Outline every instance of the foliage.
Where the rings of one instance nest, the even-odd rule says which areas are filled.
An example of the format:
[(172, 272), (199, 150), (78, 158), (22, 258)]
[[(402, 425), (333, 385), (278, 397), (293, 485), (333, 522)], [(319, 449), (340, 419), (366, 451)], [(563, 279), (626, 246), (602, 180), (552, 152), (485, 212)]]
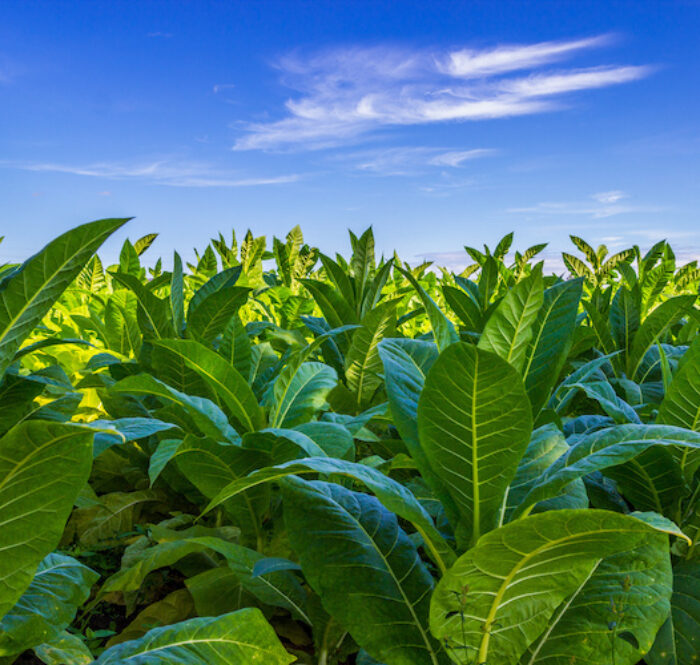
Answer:
[(218, 236), (191, 260), (143, 262), (157, 235), (124, 242), (116, 265), (106, 266), (94, 252), (125, 220), (99, 220), (63, 234), (23, 264), (0, 266), (0, 662), (57, 665), (129, 663), (292, 663), (330, 665), (562, 664), (690, 665), (700, 650), (700, 311), (697, 305), (700, 272), (695, 262), (678, 267), (671, 247), (663, 241), (644, 253), (636, 246), (613, 253), (572, 236), (577, 252), (562, 255), (569, 276), (549, 274), (537, 259), (545, 244), (511, 253), (513, 233), (490, 248), (465, 247), (470, 265), (458, 275), (377, 255), (372, 230), (350, 235), (351, 255), (331, 257), (306, 244), (298, 226), (284, 238)]

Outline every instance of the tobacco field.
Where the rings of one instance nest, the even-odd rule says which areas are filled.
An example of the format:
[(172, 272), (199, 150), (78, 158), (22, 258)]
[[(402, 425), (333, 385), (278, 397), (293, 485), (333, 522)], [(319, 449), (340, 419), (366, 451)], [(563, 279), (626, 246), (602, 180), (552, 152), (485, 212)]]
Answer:
[(574, 236), (560, 276), (547, 271), (540, 260), (545, 244), (514, 252), (512, 233), (490, 248), (465, 247), (466, 270), (457, 274), (428, 263), (415, 267), (394, 256), (376, 256), (372, 229), (350, 237), (347, 255), (328, 256), (306, 243), (298, 226), (284, 238), (217, 236), (189, 264), (176, 255), (158, 260), (155, 233), (123, 243), (117, 265), (104, 265), (97, 252), (105, 240), (129, 220), (107, 219), (84, 224), (58, 237), (22, 264), (0, 266), (0, 664), (96, 665), (288, 665), (689, 665), (700, 662), (700, 275), (696, 261), (681, 266), (668, 242), (612, 253)]

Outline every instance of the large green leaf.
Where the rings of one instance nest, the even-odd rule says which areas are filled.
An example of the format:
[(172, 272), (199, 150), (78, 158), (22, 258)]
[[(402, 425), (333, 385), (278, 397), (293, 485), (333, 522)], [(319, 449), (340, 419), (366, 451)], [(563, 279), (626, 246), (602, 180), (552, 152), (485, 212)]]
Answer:
[(41, 560), (57, 546), (75, 500), (88, 478), (92, 460), (92, 432), (88, 429), (68, 424), (28, 421), (16, 426), (0, 439), (0, 618), (13, 606), (30, 583), (33, 575)]
[(22, 342), (42, 319), (54, 302), (77, 276), (93, 254), (110, 235), (126, 223), (129, 219), (105, 219), (81, 225), (61, 235), (25, 262), (9, 276), (4, 279), (0, 291), (0, 377), (12, 361)]
[[(675, 374), (659, 409), (657, 423), (682, 427), (695, 431), (700, 431), (700, 337), (698, 337), (684, 354), (681, 366)], [(700, 463), (700, 452), (685, 450), (678, 455), (678, 461), (687, 481), (690, 482)]]
[(162, 665), (168, 663), (181, 663), (185, 665), (287, 665), (297, 659), (284, 650), (273, 630), (258, 609), (245, 609), (215, 618), (195, 618), (176, 624), (151, 630), (143, 638), (122, 643), (109, 648), (95, 661), (95, 665)]
[(216, 552), (224, 556), (229, 567), (237, 576), (243, 588), (267, 605), (285, 608), (298, 618), (308, 623), (309, 619), (304, 609), (305, 601), (305, 592), (295, 575), (288, 570), (277, 570), (261, 575), (255, 575), (255, 564), (264, 559), (264, 555), (252, 549), (214, 537), (205, 536), (195, 537), (180, 537), (179, 532), (172, 532), (173, 540), (166, 540), (135, 554), (129, 564), (106, 580), (99, 593), (103, 594), (113, 591), (135, 591), (139, 589), (147, 575), (155, 570), (173, 565), (189, 555), (209, 550)]
[(700, 561), (682, 561), (673, 568), (673, 593), (671, 599), (671, 613), (667, 621), (659, 632), (654, 647), (645, 659), (651, 665), (693, 665), (697, 663), (700, 652)]
[(678, 502), (686, 492), (686, 488), (681, 468), (674, 458), (672, 450), (667, 447), (654, 445), (644, 450), (638, 455), (624, 464), (606, 469), (605, 475), (615, 481), (619, 490), (628, 502), (638, 510), (654, 511), (671, 517), (678, 506)]
[[(516, 474), (508, 489), (505, 511), (502, 521), (507, 522), (514, 510), (545, 471), (563, 454), (570, 448), (560, 430), (551, 424), (540, 427), (533, 432), (525, 452), (519, 463)], [(578, 479), (562, 489), (562, 494), (558, 497), (543, 502), (536, 507), (536, 511), (544, 510), (552, 508), (585, 508), (588, 504), (585, 488), (582, 480)]]
[(432, 468), (420, 443), (418, 428), (418, 401), (424, 386), (426, 375), (438, 356), (437, 348), (434, 343), (411, 339), (387, 339), (381, 341), (378, 348), (384, 369), (385, 386), (389, 401), (393, 422), (425, 481), (441, 500), (449, 520), (455, 525), (458, 521), (458, 512), (455, 504), (442, 482)]
[(525, 386), (532, 405), (533, 414), (537, 414), (547, 401), (563, 365), (571, 342), (576, 323), (576, 316), (582, 291), (583, 280), (576, 279), (561, 282), (545, 290), (543, 302), (533, 327), (533, 336), (527, 352), (523, 372)]
[(214, 497), (205, 510), (206, 512), (243, 492), (262, 484), (275, 481), (293, 474), (315, 473), (344, 475), (362, 483), (375, 494), (379, 501), (389, 510), (412, 524), (422, 536), (440, 568), (444, 569), (454, 560), (454, 554), (435, 528), (430, 517), (408, 488), (369, 466), (332, 458), (322, 457), (298, 459), (272, 467), (260, 469), (241, 479), (231, 482)]
[(421, 443), (431, 467), (444, 483), (461, 512), (460, 536), (466, 542), (475, 543), (481, 534), (486, 533), (497, 525), (506, 490), (515, 475), (519, 461), (526, 449), (532, 428), (531, 408), (520, 375), (508, 362), (498, 356), (465, 343), (457, 343), (442, 352), (428, 373), (418, 406), (418, 423)]
[(183, 368), (191, 370), (197, 374), (210, 390), (210, 394), (202, 396), (212, 398), (227, 414), (240, 434), (264, 427), (265, 417), (253, 392), (244, 378), (216, 352), (207, 348), (198, 342), (190, 340), (173, 340), (159, 340), (152, 345), (162, 353), (160, 362), (168, 365), (171, 371), (184, 374)]
[(689, 348), (683, 356), (681, 365), (675, 375), (660, 407), (657, 419), (657, 423), (682, 427), (696, 431), (700, 431), (700, 337), (698, 337)]
[(173, 324), (171, 307), (169, 302), (159, 298), (155, 295), (137, 278), (132, 275), (121, 273), (113, 273), (111, 277), (129, 289), (135, 294), (138, 306), (137, 313), (139, 327), (145, 337), (160, 339), (165, 338), (171, 338), (175, 336), (175, 330)]
[[(208, 499), (212, 499), (231, 483), (266, 465), (268, 457), (265, 453), (230, 445), (224, 445), (207, 438), (199, 438), (188, 435), (178, 448), (174, 456), (181, 473)], [(269, 487), (263, 485), (237, 498), (232, 498), (224, 502), (224, 508), (234, 524), (241, 529), (245, 537), (254, 537), (254, 542), (261, 543), (263, 539), (262, 526), (262, 518), (269, 505), (270, 494)]]
[(383, 338), (393, 336), (396, 324), (396, 301), (391, 301), (380, 304), (369, 312), (362, 320), (362, 327), (354, 332), (351, 344), (345, 359), (345, 375), (348, 388), (355, 394), (357, 404), (361, 406), (368, 404), (378, 388), (382, 385), (382, 379), (380, 375), (382, 370), (382, 363), (377, 349), (378, 345)]
[[(533, 643), (520, 661), (520, 665), (569, 665), (573, 662), (581, 662), (590, 665), (635, 665), (653, 644), (656, 634), (669, 612), (669, 599), (672, 583), (672, 574), (668, 552), (668, 537), (661, 533), (649, 534), (636, 548), (601, 559), (589, 576), (556, 610), (543, 634)], [(628, 641), (623, 638), (631, 633), (635, 640)]]
[(190, 306), (187, 319), (187, 334), (207, 345), (212, 343), (215, 339), (225, 328), (230, 320), (245, 302), (248, 296), (250, 289), (246, 287), (232, 286), (227, 286), (208, 295), (194, 308)]
[(507, 292), (506, 296), (501, 300), (487, 321), (478, 343), (480, 349), (494, 353), (507, 361), (520, 373), (526, 361), (528, 347), (533, 337), (533, 328), (544, 299), (544, 289), (541, 270), (536, 270), (527, 278), (522, 280)]
[(591, 473), (622, 464), (634, 458), (652, 446), (662, 446), (686, 448), (694, 450), (700, 449), (700, 434), (680, 428), (661, 425), (620, 425), (614, 427), (606, 428), (581, 437), (569, 450), (555, 461), (542, 475), (515, 510), (514, 517), (521, 515), (538, 502), (556, 495), (570, 483)]
[(79, 606), (89, 598), (91, 586), (97, 581), (99, 575), (69, 556), (53, 553), (44, 558), (39, 565), (32, 581), (13, 608), (0, 621), (0, 656), (7, 656), (21, 653), (27, 649), (52, 640), (71, 622)]
[(422, 562), (414, 545), (398, 525), (396, 517), (384, 509), (375, 498), (348, 490), (337, 485), (291, 478), (283, 486), (285, 522), (291, 543), (298, 556), (308, 582), (318, 594), (329, 613), (346, 628), (356, 642), (374, 657), (389, 665), (435, 665), (446, 662), (446, 658), (438, 642), (430, 636), (428, 629), (428, 607), (434, 581)]
[(455, 662), (497, 663), (501, 665), (516, 665), (527, 648), (549, 627), (556, 609), (589, 579), (602, 558), (641, 547), (655, 528), (638, 518), (600, 510), (564, 510), (547, 512), (514, 522), (484, 535), (474, 548), (465, 553), (440, 581), (431, 600), (430, 629), (439, 640), (447, 640), (448, 651)]
[(288, 365), (280, 374), (275, 382), (273, 392), (274, 402), (269, 418), (271, 426), (278, 427), (292, 427), (308, 420), (325, 404), (326, 397), (330, 391), (337, 383), (337, 374), (333, 368), (318, 362), (305, 362), (296, 368), (292, 365)]
[(662, 339), (663, 335), (685, 315), (690, 311), (696, 299), (696, 295), (684, 295), (671, 298), (659, 306), (649, 314), (639, 328), (634, 337), (627, 364), (627, 377), (633, 380), (637, 378), (637, 373), (641, 366), (647, 351)]
[[(184, 394), (150, 375), (145, 373), (126, 377), (110, 387), (110, 393), (156, 397), (165, 404), (171, 405), (177, 411), (169, 415), (181, 415), (191, 420), (200, 432), (217, 440), (235, 441), (239, 438), (236, 432), (229, 424), (227, 417), (220, 408), (209, 399)], [(184, 422), (177, 422), (183, 429), (187, 429)], [(165, 418), (166, 414), (160, 414)]]

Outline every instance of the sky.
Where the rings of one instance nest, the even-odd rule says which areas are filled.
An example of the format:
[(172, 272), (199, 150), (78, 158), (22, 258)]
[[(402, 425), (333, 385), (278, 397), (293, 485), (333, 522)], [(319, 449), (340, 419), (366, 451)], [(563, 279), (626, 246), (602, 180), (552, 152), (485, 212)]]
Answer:
[(462, 246), (494, 245), (506, 232), (515, 231), (514, 249), (549, 241), (546, 257), (555, 264), (558, 251), (571, 249), (570, 232), (614, 250), (635, 243), (643, 247), (667, 237), (683, 261), (700, 256), (700, 2), (687, 0), (523, 1), (300, 0), (127, 2), (3, 0), (0, 4), (0, 236), (0, 261), (19, 261), (71, 226), (102, 217), (135, 217), (104, 249), (107, 260), (115, 256), (124, 238), (160, 233), (151, 254), (170, 256), (174, 248), (187, 257), (221, 231), (281, 237), (299, 223), (307, 241), (328, 253), (349, 251), (348, 228), (358, 232), (372, 224), (380, 253), (397, 252), (412, 264), (427, 259), (455, 269), (469, 262)]

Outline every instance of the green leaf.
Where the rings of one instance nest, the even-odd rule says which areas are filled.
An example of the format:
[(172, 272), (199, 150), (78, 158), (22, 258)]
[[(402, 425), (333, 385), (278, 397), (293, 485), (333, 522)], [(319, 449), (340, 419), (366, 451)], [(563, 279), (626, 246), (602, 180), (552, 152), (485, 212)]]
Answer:
[(171, 278), (170, 299), (170, 304), (173, 324), (177, 335), (181, 334), (184, 327), (185, 318), (184, 311), (184, 281), (182, 259), (178, 253), (174, 251), (173, 270)]
[[(266, 465), (269, 458), (264, 452), (246, 449), (188, 435), (178, 447), (174, 455), (181, 473), (208, 499), (212, 499), (231, 483)], [(245, 536), (252, 536), (256, 543), (262, 542), (262, 517), (269, 507), (270, 493), (268, 486), (261, 486), (241, 496), (224, 501), (223, 506), (233, 523), (240, 528)]]
[[(161, 361), (169, 366), (172, 371), (184, 374), (183, 367), (192, 370), (202, 379), (213, 395), (213, 400), (224, 410), (240, 433), (251, 431), (264, 427), (265, 421), (264, 414), (246, 380), (228, 363), (218, 354), (194, 340), (172, 340), (155, 341), (152, 346), (162, 351)], [(203, 396), (212, 398), (212, 394)]]
[[(675, 374), (668, 390), (659, 408), (657, 423), (681, 427), (695, 431), (700, 431), (700, 337), (698, 337), (684, 354), (681, 366)], [(687, 481), (691, 480), (693, 475), (700, 464), (700, 454), (692, 451), (685, 451), (679, 455), (679, 462)]]
[[(543, 473), (563, 454), (567, 452), (569, 447), (561, 431), (553, 425), (549, 424), (534, 430), (526, 450), (518, 466), (516, 474), (508, 489), (507, 499), (503, 521), (508, 522), (513, 511), (524, 498)], [(566, 503), (575, 504), (580, 496), (585, 500), (584, 505), (566, 505), (567, 508), (587, 508), (587, 499), (583, 481), (579, 479), (564, 488), (559, 498)], [(550, 508), (550, 500), (542, 503), (535, 507), (535, 511)]]
[(622, 285), (616, 293), (613, 299), (609, 315), (610, 326), (618, 348), (627, 354), (631, 348), (634, 337), (641, 323), (641, 300), (638, 287), (631, 290)]
[(700, 561), (682, 561), (673, 568), (673, 593), (671, 599), (671, 614), (660, 631), (653, 649), (645, 658), (649, 665), (692, 665), (697, 662), (700, 651)]
[(391, 337), (395, 334), (396, 320), (396, 301), (390, 301), (380, 304), (369, 312), (362, 320), (362, 327), (354, 332), (351, 344), (345, 359), (345, 375), (348, 388), (356, 395), (356, 401), (358, 405), (367, 405), (383, 382), (381, 376), (382, 364), (378, 351), (378, 345), (384, 337)]
[(94, 661), (93, 656), (88, 648), (80, 638), (63, 630), (57, 637), (50, 641), (34, 648), (35, 655), (46, 665), (88, 665)]
[(637, 510), (654, 511), (664, 515), (671, 516), (678, 505), (678, 501), (685, 493), (686, 489), (682, 471), (670, 450), (661, 446), (652, 446), (624, 464), (606, 469), (605, 475), (615, 481), (621, 493)]
[(30, 648), (53, 640), (73, 619), (79, 606), (88, 599), (92, 585), (100, 578), (98, 574), (71, 557), (56, 553), (46, 556), (39, 565), (33, 579), (16, 604), (0, 622), (0, 657), (18, 654)]
[(138, 278), (141, 272), (141, 267), (139, 259), (139, 255), (130, 241), (127, 238), (123, 243), (119, 258), (119, 272), (131, 275)]
[(421, 443), (431, 467), (442, 480), (458, 507), (462, 517), (458, 535), (466, 542), (476, 542), (481, 534), (486, 533), (497, 525), (506, 490), (515, 475), (518, 464), (528, 444), (532, 427), (531, 408), (520, 376), (510, 364), (498, 356), (465, 343), (457, 343), (442, 352), (428, 373), (418, 406), (418, 424)]
[(392, 420), (424, 480), (440, 499), (451, 523), (458, 524), (458, 513), (456, 505), (439, 477), (432, 468), (427, 456), (420, 443), (418, 428), (418, 404), (420, 395), (423, 389), (426, 375), (438, 356), (436, 345), (427, 341), (408, 339), (385, 339), (379, 344), (378, 349), (384, 368), (385, 384), (391, 410)]
[(213, 618), (196, 618), (166, 627), (153, 629), (140, 639), (126, 642), (109, 648), (95, 661), (95, 665), (159, 665), (178, 662), (188, 665), (250, 665), (254, 662), (269, 665), (287, 665), (297, 660), (285, 651), (274, 632), (259, 610), (250, 608)]
[(452, 322), (448, 319), (431, 297), (427, 293), (411, 273), (395, 265), (395, 269), (405, 276), (416, 291), (428, 316), (433, 332), (434, 339), (440, 351), (460, 340)]
[(273, 391), (274, 403), (269, 417), (270, 423), (273, 427), (292, 427), (308, 420), (318, 411), (322, 408), (326, 401), (326, 397), (330, 391), (337, 383), (337, 373), (330, 367), (318, 362), (304, 362), (296, 369), (291, 363), (281, 372), (275, 382)]
[(493, 662), (502, 665), (516, 665), (526, 650), (550, 625), (557, 608), (589, 579), (602, 558), (641, 547), (653, 531), (653, 527), (634, 517), (598, 510), (562, 510), (543, 513), (504, 526), (483, 536), (474, 548), (465, 553), (437, 585), (431, 602), (430, 625), (433, 633), (439, 640), (447, 640), (448, 651), (456, 662), (464, 663), (470, 649), (477, 663)]
[(602, 429), (583, 436), (546, 470), (515, 511), (514, 517), (519, 516), (531, 506), (540, 501), (557, 495), (566, 485), (593, 472), (598, 471), (627, 462), (652, 446), (686, 447), (695, 450), (700, 449), (700, 434), (679, 428), (661, 425), (619, 425), (614, 427)]
[[(668, 615), (672, 578), (672, 573), (668, 553), (668, 539), (663, 533), (650, 534), (632, 551), (618, 553), (600, 560), (589, 577), (557, 609), (541, 637), (533, 643), (520, 661), (520, 665), (550, 664), (555, 665), (569, 665), (573, 660), (592, 665), (609, 665), (613, 648), (615, 665), (635, 665), (651, 647), (658, 630)], [(621, 639), (624, 633), (631, 633), (634, 645)], [(585, 625), (585, 634), (580, 630)]]
[(521, 372), (526, 361), (527, 351), (533, 336), (533, 328), (543, 303), (544, 289), (541, 270), (535, 270), (531, 276), (522, 280), (507, 292), (487, 321), (478, 343), (480, 349), (494, 353), (507, 361), (517, 370)]
[(604, 412), (614, 420), (617, 424), (636, 423), (641, 423), (639, 416), (631, 406), (616, 394), (614, 388), (607, 380), (604, 381), (592, 381), (584, 383), (570, 384), (585, 393), (588, 398), (596, 401)]
[(230, 320), (246, 302), (250, 289), (246, 287), (229, 286), (220, 289), (208, 295), (197, 304), (194, 308), (190, 305), (187, 318), (187, 334), (206, 345), (212, 344), (218, 335), (223, 332)]
[(77, 276), (99, 246), (115, 231), (126, 223), (129, 219), (104, 219), (79, 226), (61, 235), (25, 262), (9, 276), (4, 278), (0, 290), (0, 377), (12, 361), (22, 342), (38, 324), (64, 290)]
[(138, 256), (141, 256), (153, 243), (158, 236), (158, 233), (151, 233), (143, 236), (136, 241), (133, 246)]
[(428, 609), (433, 580), (421, 560), (415, 547), (398, 525), (396, 517), (384, 509), (376, 499), (335, 485), (292, 478), (283, 485), (285, 522), (292, 546), (297, 554), (308, 582), (320, 597), (325, 608), (349, 632), (356, 642), (373, 656), (389, 665), (436, 665), (447, 661), (439, 645), (430, 635), (428, 629)]
[(527, 352), (523, 372), (524, 381), (529, 398), (531, 402), (533, 415), (537, 414), (546, 403), (564, 364), (576, 324), (576, 316), (582, 291), (583, 280), (577, 279), (559, 283), (545, 290), (542, 304), (533, 327), (533, 336)]
[(99, 496), (99, 504), (75, 510), (68, 527), (75, 527), (80, 545), (84, 548), (114, 546), (120, 544), (119, 535), (132, 531), (139, 520), (145, 505), (163, 501), (163, 496), (150, 490), (138, 490), (126, 492), (112, 492)]
[(110, 393), (119, 394), (140, 395), (156, 397), (164, 403), (173, 405), (185, 415), (189, 416), (202, 433), (217, 440), (235, 441), (240, 439), (234, 429), (230, 426), (224, 413), (209, 399), (187, 395), (175, 389), (147, 374), (139, 374), (127, 377), (110, 387)]
[(633, 341), (627, 364), (627, 377), (633, 380), (637, 378), (637, 373), (641, 366), (647, 351), (658, 342), (662, 340), (663, 335), (685, 315), (688, 313), (696, 299), (696, 295), (684, 295), (671, 298), (654, 309), (646, 318), (635, 335)]
[(252, 350), (250, 340), (239, 316), (234, 314), (229, 321), (223, 333), (220, 345), (218, 351), (244, 378), (248, 379), (250, 372)]
[(377, 470), (365, 465), (332, 458), (321, 457), (293, 460), (276, 466), (259, 469), (245, 477), (230, 483), (215, 496), (206, 508), (206, 512), (240, 494), (261, 484), (279, 480), (294, 474), (315, 473), (344, 475), (362, 483), (375, 494), (378, 500), (389, 510), (412, 524), (421, 535), (439, 567), (444, 570), (454, 558), (454, 554), (435, 528), (430, 517), (409, 489)]
[(462, 290), (445, 284), (442, 288), (445, 299), (462, 323), (468, 330), (476, 332), (481, 332), (483, 324), (482, 319), (482, 314), (479, 305), (468, 295)]
[(88, 478), (92, 460), (92, 432), (88, 429), (68, 424), (28, 421), (16, 426), (0, 439), (0, 619), (13, 606), (30, 583), (35, 570), (43, 558), (57, 546), (74, 502)]
[(139, 326), (144, 336), (151, 338), (171, 338), (175, 336), (175, 332), (172, 321), (170, 303), (159, 298), (148, 290), (137, 278), (132, 275), (121, 273), (112, 273), (113, 279), (122, 284), (133, 292), (136, 297), (138, 305), (137, 313)]
[(166, 430), (173, 429), (173, 425), (154, 418), (131, 417), (112, 420), (96, 420), (85, 424), (96, 431), (93, 449), (94, 458), (112, 446), (142, 439)]

